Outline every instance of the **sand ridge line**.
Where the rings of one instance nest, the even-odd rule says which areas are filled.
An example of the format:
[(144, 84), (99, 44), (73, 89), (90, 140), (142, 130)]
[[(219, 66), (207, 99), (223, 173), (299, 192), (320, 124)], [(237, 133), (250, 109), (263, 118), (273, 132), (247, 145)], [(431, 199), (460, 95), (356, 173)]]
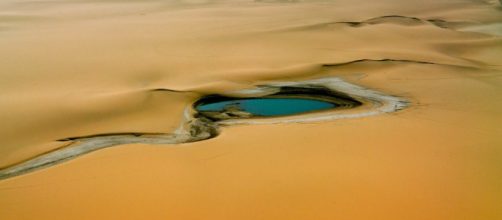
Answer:
[(322, 67), (336, 67), (359, 63), (380, 62), (390, 62), (409, 63), (420, 64), (431, 65), (452, 66), (452, 67), (467, 68), (479, 69), (482, 67), (474, 66), (469, 66), (457, 64), (449, 64), (441, 63), (426, 61), (415, 60), (401, 59), (393, 59), (389, 58), (377, 59), (370, 59), (366, 58), (368, 59), (361, 59), (338, 63), (330, 63), (322, 64)]
[(472, 22), (463, 21), (455, 22), (447, 21), (443, 19), (435, 18), (428, 19), (424, 19), (416, 17), (399, 15), (386, 15), (382, 16), (375, 17), (361, 21), (342, 21), (326, 22), (295, 27), (289, 28), (285, 31), (297, 31), (310, 30), (330, 28), (331, 27), (338, 24), (356, 28), (358, 28), (370, 25), (387, 24), (395, 24), (405, 26), (432, 25), (442, 29), (456, 30), (456, 27), (468, 25), (472, 24)]

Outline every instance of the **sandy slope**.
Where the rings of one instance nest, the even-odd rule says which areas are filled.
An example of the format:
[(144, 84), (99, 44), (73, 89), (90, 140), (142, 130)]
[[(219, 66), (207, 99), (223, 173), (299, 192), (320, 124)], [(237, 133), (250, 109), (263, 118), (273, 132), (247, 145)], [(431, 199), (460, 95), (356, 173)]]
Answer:
[(63, 138), (108, 133), (134, 132), (171, 133), (180, 124), (185, 107), (204, 94), (242, 89), (265, 82), (338, 76), (356, 84), (406, 98), (412, 102), (411, 107), (401, 112), (373, 117), (317, 123), (229, 126), (215, 139), (182, 145), (125, 145), (98, 151), (59, 165), (21, 176), (0, 181), (0, 219), (439, 219), (501, 219), (502, 196), (502, 127), (502, 39), (501, 34), (502, 8), (497, 1), (468, 0), (404, 1), (391, 0), (375, 1), (187, 1), (21, 1), (8, 0), (0, 2), (0, 167), (5, 167), (64, 146)]

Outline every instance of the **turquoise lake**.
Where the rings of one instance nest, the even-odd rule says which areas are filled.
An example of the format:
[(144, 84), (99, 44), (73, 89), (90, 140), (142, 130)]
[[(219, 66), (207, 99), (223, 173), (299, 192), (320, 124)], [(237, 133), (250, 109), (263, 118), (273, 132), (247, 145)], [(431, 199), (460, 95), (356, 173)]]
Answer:
[(222, 101), (211, 103), (206, 103), (198, 105), (194, 108), (199, 111), (220, 111), (230, 107), (236, 107), (241, 110), (248, 112), (256, 116), (278, 116), (298, 114), (307, 112), (330, 109), (336, 107), (336, 105), (329, 102), (319, 100), (300, 98), (250, 98), (248, 99), (239, 99)]

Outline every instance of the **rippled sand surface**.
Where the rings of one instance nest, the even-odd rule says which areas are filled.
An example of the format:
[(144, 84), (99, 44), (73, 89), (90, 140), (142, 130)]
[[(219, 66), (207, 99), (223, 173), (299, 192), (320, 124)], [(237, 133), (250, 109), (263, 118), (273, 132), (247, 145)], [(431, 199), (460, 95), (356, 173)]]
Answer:
[(408, 100), (409, 107), (401, 111), (359, 118), (297, 123), (271, 123), (224, 126), (217, 138), (184, 144), (125, 144), (95, 151), (62, 163), (22, 175), (0, 180), (0, 219), (299, 219), (386, 219), (448, 220), (469, 219), (493, 220), (502, 218), (502, 7), (498, 0), (380, 0), (295, 1), (113, 0), (108, 1), (74, 0), (48, 1), (2, 0), (0, 4), (0, 168), (5, 168), (69, 145), (67, 138), (108, 134), (135, 133), (174, 133), (183, 120), (186, 108), (203, 95), (243, 90), (268, 83), (337, 77), (351, 83)]

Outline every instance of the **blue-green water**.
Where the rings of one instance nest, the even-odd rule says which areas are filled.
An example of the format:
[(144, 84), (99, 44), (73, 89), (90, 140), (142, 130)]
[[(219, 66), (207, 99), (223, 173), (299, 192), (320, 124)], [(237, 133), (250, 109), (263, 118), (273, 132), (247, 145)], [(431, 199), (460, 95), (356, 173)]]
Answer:
[(231, 106), (252, 114), (256, 116), (276, 116), (297, 114), (307, 112), (319, 110), (324, 110), (336, 107), (333, 103), (317, 100), (301, 98), (252, 98), (248, 99), (239, 99), (223, 101), (213, 103), (201, 104), (195, 107), (199, 111), (221, 111)]

